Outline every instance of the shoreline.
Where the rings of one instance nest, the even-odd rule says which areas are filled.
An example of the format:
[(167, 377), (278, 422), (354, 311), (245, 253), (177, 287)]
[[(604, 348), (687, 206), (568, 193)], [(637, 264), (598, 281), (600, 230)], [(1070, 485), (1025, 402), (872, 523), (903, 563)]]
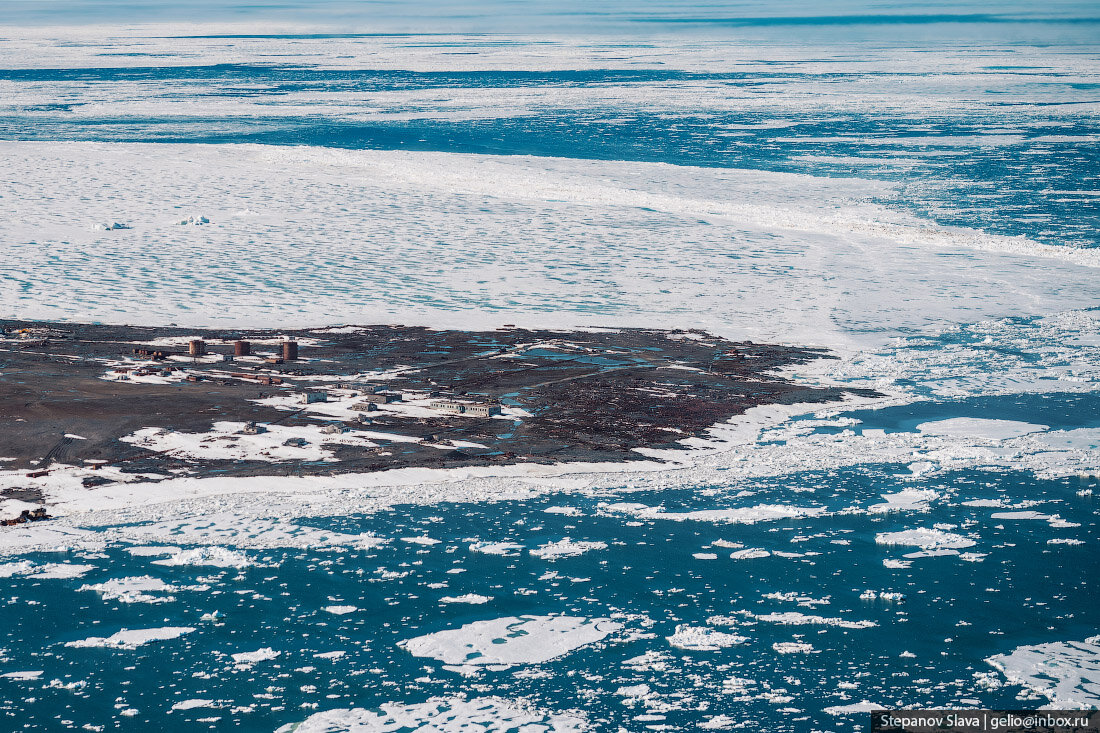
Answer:
[(33, 507), (72, 504), (76, 496), (141, 491), (169, 502), (163, 487), (209, 481), (298, 483), (327, 477), (337, 486), (354, 477), (388, 477), (383, 483), (405, 483), (399, 473), (452, 473), (495, 476), (587, 471), (633, 463), (666, 467), (709, 440), (715, 428), (762, 406), (836, 405), (850, 395), (883, 397), (872, 390), (807, 385), (777, 374), (782, 369), (833, 356), (824, 350), (728, 341), (699, 330), (613, 329), (568, 332), (504, 328), (493, 331), (438, 331), (421, 327), (350, 326), (304, 331), (233, 331), (0, 321), (0, 415), (1, 497), (5, 498), (5, 516)]

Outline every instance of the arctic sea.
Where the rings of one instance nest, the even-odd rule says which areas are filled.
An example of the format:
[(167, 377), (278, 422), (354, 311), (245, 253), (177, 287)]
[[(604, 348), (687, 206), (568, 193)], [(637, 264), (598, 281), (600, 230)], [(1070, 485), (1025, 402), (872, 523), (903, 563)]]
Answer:
[[(790, 378), (879, 390), (881, 399), (763, 411), (715, 428), (713, 439), (627, 467), (531, 467), (497, 476), (466, 473), (308, 481), (164, 483), (154, 476), (108, 491), (44, 478), (41, 483), (59, 520), (0, 534), (0, 574), (10, 586), (0, 616), (0, 719), (11, 730), (385, 730), (468, 725), (475, 730), (857, 730), (872, 707), (1096, 707), (1100, 702), (1100, 613), (1096, 605), (1100, 423), (1100, 125), (1100, 54), (1087, 4), (1056, 4), (1042, 17), (1015, 7), (942, 18), (938, 11), (842, 20), (846, 12), (752, 17), (614, 9), (608, 21), (566, 5), (543, 35), (521, 28), (405, 33), (391, 17), (384, 33), (180, 23), (97, 25), (71, 2), (72, 26), (58, 27), (13, 13), (0, 41), (0, 148), (9, 181), (0, 198), (0, 315), (77, 321), (290, 327), (395, 322), (466, 328), (501, 326), (704, 328), (727, 337), (826, 346), (838, 357), (791, 370)], [(29, 482), (2, 470), (2, 487)]]

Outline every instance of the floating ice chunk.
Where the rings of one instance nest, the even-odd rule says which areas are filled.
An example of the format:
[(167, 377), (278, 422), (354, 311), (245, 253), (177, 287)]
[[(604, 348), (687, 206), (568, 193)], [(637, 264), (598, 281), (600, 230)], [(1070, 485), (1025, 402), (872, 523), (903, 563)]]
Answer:
[(884, 545), (893, 545), (914, 546), (929, 551), (949, 549), (954, 550), (974, 546), (975, 542), (961, 535), (955, 534), (932, 528), (917, 528), (915, 529), (876, 534), (876, 543)]
[(28, 573), (35, 567), (32, 562), (26, 560), (0, 564), (0, 578), (8, 578), (14, 575), (20, 575)]
[(400, 642), (399, 646), (415, 656), (434, 658), (448, 665), (455, 665), (464, 670), (480, 668), (503, 669), (520, 664), (537, 664), (562, 656), (576, 649), (601, 640), (623, 626), (606, 618), (591, 618), (560, 616), (529, 616), (525, 615), (474, 622), (455, 629), (433, 633)]
[(929, 511), (928, 503), (940, 496), (936, 491), (927, 489), (907, 489), (894, 494), (883, 494), (884, 503), (876, 504), (868, 507), (868, 512), (873, 514), (900, 511)]
[(175, 221), (175, 225), (188, 226), (197, 226), (210, 223), (210, 220), (205, 216), (192, 214), (183, 219)]
[(912, 565), (912, 561), (892, 559), (884, 559), (882, 562), (883, 566), (889, 569), (904, 569), (908, 568)]
[(662, 651), (650, 650), (642, 654), (623, 661), (622, 666), (629, 668), (635, 671), (666, 671), (672, 658), (668, 653)]
[(524, 546), (520, 544), (509, 542), (476, 542), (469, 546), (470, 551), (485, 554), (511, 557), (518, 556), (519, 552), (523, 550)]
[(803, 607), (815, 607), (821, 605), (831, 605), (831, 596), (827, 596), (820, 598), (816, 598), (800, 594), (796, 592), (769, 592), (762, 595), (764, 599), (781, 601), (786, 602), (794, 602)]
[(668, 512), (659, 507), (652, 507), (635, 503), (601, 504), (602, 509), (609, 512), (625, 514), (642, 519), (659, 519), (677, 521), (695, 521), (721, 523), (746, 524), (804, 517), (819, 517), (826, 513), (825, 508), (762, 504), (750, 507), (723, 509), (700, 510), (685, 512)]
[(111, 221), (107, 222), (103, 222), (96, 224), (93, 228), (94, 231), (112, 231), (130, 229), (131, 227), (124, 223), (116, 221)]
[(803, 642), (777, 642), (772, 645), (773, 650), (781, 654), (804, 653), (813, 653), (816, 651), (811, 644)]
[(711, 553), (700, 552), (692, 554), (693, 558), (701, 560), (713, 560), (718, 558), (717, 553)]
[(400, 538), (403, 542), (425, 546), (429, 546), (438, 544), (442, 541), (426, 536), (416, 536), (414, 537), (404, 537)]
[(118, 600), (124, 603), (164, 603), (176, 600), (170, 595), (154, 595), (154, 593), (165, 594), (177, 591), (177, 587), (166, 583), (159, 579), (148, 576), (139, 576), (113, 579), (97, 584), (85, 584), (80, 590), (96, 591), (106, 600)]
[(263, 661), (268, 661), (278, 658), (283, 652), (276, 651), (269, 647), (265, 647), (252, 652), (245, 652), (235, 653), (231, 655), (232, 660), (239, 665), (251, 665)]
[(153, 561), (153, 564), (169, 566), (183, 566), (187, 565), (220, 567), (225, 568), (239, 568), (248, 567), (254, 564), (245, 553), (217, 546), (205, 546), (186, 550), (179, 550), (167, 558)]
[(692, 651), (716, 651), (723, 648), (743, 643), (750, 639), (747, 637), (718, 631), (712, 628), (686, 625), (678, 625), (673, 635), (666, 637), (669, 644), (674, 647)]
[[(935, 463), (928, 461), (917, 461), (906, 466), (914, 477), (921, 476), (934, 470), (936, 466)], [(864, 435), (866, 435), (868, 431), (864, 431)]]
[(868, 620), (850, 621), (843, 618), (808, 615), (796, 612), (783, 612), (755, 616), (756, 620), (784, 625), (823, 625), (851, 629), (861, 629), (875, 627), (878, 623)]
[(188, 699), (174, 704), (171, 708), (171, 710), (188, 710), (196, 708), (211, 707), (215, 707), (214, 701), (209, 699)]
[(864, 700), (860, 702), (844, 705), (832, 706), (824, 708), (825, 713), (836, 716), (851, 715), (884, 709), (881, 705)]
[(614, 694), (618, 696), (629, 698), (640, 698), (650, 694), (650, 687), (646, 684), (638, 684), (640, 685), (626, 686), (622, 686), (617, 689)]
[(708, 730), (722, 730), (734, 728), (738, 721), (730, 716), (724, 715), (716, 715), (702, 722), (698, 723), (697, 727)]
[(548, 543), (528, 552), (532, 555), (543, 559), (552, 560), (560, 558), (578, 556), (593, 550), (602, 550), (607, 548), (607, 544), (599, 541), (575, 541), (568, 537), (559, 541)]
[(95, 568), (95, 566), (79, 564), (59, 563), (48, 563), (37, 568), (26, 574), (32, 577), (40, 578), (61, 579), (72, 579), (79, 578)]
[(359, 610), (358, 607), (351, 605), (331, 605), (323, 608), (324, 611), (334, 615), (346, 615)]
[(1048, 426), (1017, 421), (973, 418), (953, 418), (944, 420), (927, 422), (917, 425), (917, 430), (924, 434), (948, 437), (967, 437), (994, 440), (1004, 440), (1047, 430)]
[(568, 516), (580, 516), (584, 514), (579, 508), (570, 506), (552, 506), (543, 510), (547, 513)]
[(342, 650), (337, 650), (335, 651), (316, 653), (313, 656), (314, 658), (335, 660), (341, 658), (346, 655), (346, 651)]
[(35, 680), (41, 677), (44, 671), (14, 671), (16, 672), (11, 672), (0, 674), (0, 678), (10, 679), (20, 681), (28, 681)]
[(90, 637), (83, 640), (67, 642), (64, 646), (77, 648), (100, 647), (133, 650), (140, 646), (154, 642), (171, 640), (196, 630), (192, 627), (159, 627), (161, 628), (138, 629), (123, 629), (108, 637)]
[(511, 731), (522, 731), (526, 733), (583, 733), (591, 728), (584, 719), (574, 714), (553, 714), (533, 709), (529, 706), (497, 697), (488, 697), (468, 699), (464, 697), (434, 697), (425, 702), (412, 704), (386, 703), (374, 710), (354, 709), (337, 709), (314, 714), (301, 723), (289, 724), (279, 728), (275, 733), (384, 733), (401, 730), (414, 731), (483, 731), (487, 733)]
[(1081, 526), (1077, 523), (1069, 522), (1062, 518), (1057, 514), (1050, 515), (1041, 513), (1036, 511), (1027, 510), (1023, 511), (1001, 512), (995, 512), (991, 514), (991, 519), (1004, 520), (1046, 520), (1052, 527), (1059, 528), (1069, 528)]
[(1089, 638), (1082, 642), (1056, 642), (1030, 646), (1021, 646), (1009, 653), (990, 657), (986, 661), (1003, 674), (1009, 683), (1023, 686), (1048, 698), (1052, 707), (1069, 709), (1092, 708), (1100, 706), (1100, 636)]
[(439, 602), (448, 604), (457, 603), (473, 604), (476, 605), (484, 604), (492, 600), (492, 597), (473, 593), (470, 593), (459, 596), (443, 596)]
[(1071, 430), (1050, 432), (1036, 437), (1037, 440), (1053, 448), (1065, 450), (1083, 450), (1094, 451), (1100, 449), (1100, 428), (1081, 428)]
[(730, 559), (738, 560), (749, 559), (757, 559), (770, 556), (770, 552), (766, 550), (755, 548), (745, 548), (747, 549), (737, 550), (730, 554)]

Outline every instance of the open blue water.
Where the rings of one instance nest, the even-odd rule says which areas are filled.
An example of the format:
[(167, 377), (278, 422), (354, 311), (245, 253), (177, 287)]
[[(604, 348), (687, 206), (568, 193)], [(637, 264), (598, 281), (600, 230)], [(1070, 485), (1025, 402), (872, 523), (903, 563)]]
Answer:
[[(365, 707), (483, 688), (507, 697), (522, 697), (550, 709), (584, 708), (602, 730), (641, 729), (644, 704), (623, 705), (614, 692), (624, 686), (647, 684), (666, 704), (649, 723), (688, 729), (704, 717), (726, 714), (776, 731), (849, 730), (863, 718), (828, 715), (822, 709), (869, 699), (883, 705), (1019, 707), (1019, 686), (980, 689), (974, 674), (993, 671), (983, 660), (1023, 644), (1087, 637), (1100, 623), (1095, 593), (1096, 500), (1082, 501), (1075, 492), (1097, 481), (1040, 481), (1020, 472), (949, 472), (923, 484), (946, 497), (924, 515), (848, 513), (902, 487), (903, 466), (879, 466), (701, 487), (589, 497), (561, 495), (526, 501), (397, 508), (382, 514), (300, 520), (304, 524), (351, 533), (370, 531), (393, 541), (375, 550), (248, 550), (257, 565), (239, 571), (202, 567), (162, 567), (115, 547), (85, 559), (50, 552), (26, 557), (37, 562), (78, 561), (97, 566), (81, 580), (18, 578), (11, 583), (0, 638), (7, 669), (43, 670), (39, 682), (1, 680), (0, 725), (41, 731), (102, 724), (109, 730), (267, 730), (303, 719), (312, 707)], [(525, 614), (599, 617), (619, 613), (625, 632), (540, 666), (551, 676), (514, 675), (520, 668), (465, 678), (397, 648), (398, 641), (483, 619)], [(825, 517), (734, 525), (654, 519), (634, 522), (599, 505), (618, 500), (664, 506), (667, 511), (753, 506), (762, 501), (827, 509)], [(976, 563), (954, 556), (918, 558), (906, 569), (885, 568), (882, 561), (916, 549), (875, 544), (876, 533), (947, 523), (975, 541)], [(79, 587), (113, 578), (147, 574), (177, 586), (208, 585), (206, 590), (179, 590), (170, 604), (118, 603)], [(733, 615), (739, 622), (727, 631), (749, 637), (747, 642), (715, 651), (685, 651), (666, 642), (680, 624), (706, 627), (708, 617)], [(67, 648), (63, 643), (132, 628), (195, 626), (193, 634), (131, 650)], [(472, 553), (471, 543), (509, 541), (529, 549), (565, 538), (606, 543), (607, 548), (557, 560)], [(1025, 500), (1041, 495), (1044, 509), (1082, 526), (1070, 530), (1053, 528), (1044, 521), (991, 521), (991, 508), (959, 505), (972, 499)], [(777, 624), (735, 615), (741, 610), (757, 615), (788, 611), (878, 624), (869, 628)], [(806, 555), (731, 561), (719, 538), (761, 549)], [(268, 647), (282, 654), (241, 670), (226, 655)], [(440, 604), (441, 596), (492, 595), (485, 605)], [(773, 643), (808, 642), (813, 652), (779, 654)], [(867, 589), (904, 594), (901, 601), (861, 600)], [(442, 542), (427, 548), (402, 542), (398, 537), (426, 535)], [(215, 706), (169, 711), (187, 699), (211, 699)], [(810, 607), (764, 595), (791, 593), (814, 600)], [(623, 665), (646, 652), (657, 652), (659, 664)], [(1083, 546), (1046, 543), (1065, 536), (1092, 538)], [(342, 617), (321, 610), (332, 604), (358, 608)], [(577, 517), (545, 512), (545, 508), (574, 506)], [(333, 650), (347, 653), (335, 661), (313, 656)], [(696, 552), (715, 552), (717, 559), (694, 559)], [(71, 690), (43, 684), (85, 683)], [(218, 621), (199, 619), (216, 610)]]

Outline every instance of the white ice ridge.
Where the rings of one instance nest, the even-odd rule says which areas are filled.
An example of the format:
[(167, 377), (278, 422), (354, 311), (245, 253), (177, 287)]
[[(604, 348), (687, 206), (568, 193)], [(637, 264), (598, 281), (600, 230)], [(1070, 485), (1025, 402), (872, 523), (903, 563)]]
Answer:
[(1053, 709), (1072, 709), (1095, 708), (1100, 704), (1100, 636), (1094, 636), (1079, 642), (1057, 642), (1028, 646), (1021, 646), (1009, 653), (990, 657), (985, 661), (1002, 672), (1009, 683), (1021, 685), (1048, 698)]
[[(4, 142), (0, 151), (10, 176), (21, 184), (6, 195), (5, 206), (20, 214), (0, 221), (6, 287), (0, 289), (0, 315), (27, 318), (285, 327), (347, 322), (351, 313), (376, 321), (470, 328), (510, 323), (556, 327), (575, 325), (701, 326), (732, 337), (830, 345), (881, 343), (899, 330), (1100, 304), (1091, 267), (1100, 263), (1100, 254), (936, 226), (867, 201), (890, 194), (887, 183), (767, 172), (635, 163), (397, 151), (350, 151), (296, 147)], [(209, 225), (178, 227), (179, 207), (207, 212)], [(129, 222), (128, 230), (94, 231), (87, 224), (108, 216)]]
[(423, 703), (406, 704), (386, 703), (375, 709), (338, 709), (316, 713), (300, 723), (281, 726), (276, 733), (388, 733), (392, 731), (484, 731), (488, 733), (505, 733), (509, 731), (521, 731), (525, 733), (580, 733), (591, 729), (583, 717), (575, 713), (564, 714), (544, 712), (514, 700), (490, 697), (468, 699), (463, 697), (435, 697)]
[(400, 642), (400, 646), (414, 656), (433, 658), (458, 671), (475, 671), (480, 668), (499, 670), (522, 664), (537, 664), (555, 659), (576, 649), (599, 641), (621, 628), (622, 624), (603, 618), (525, 615), (518, 617), (506, 617), (469, 623), (459, 628), (432, 633)]

